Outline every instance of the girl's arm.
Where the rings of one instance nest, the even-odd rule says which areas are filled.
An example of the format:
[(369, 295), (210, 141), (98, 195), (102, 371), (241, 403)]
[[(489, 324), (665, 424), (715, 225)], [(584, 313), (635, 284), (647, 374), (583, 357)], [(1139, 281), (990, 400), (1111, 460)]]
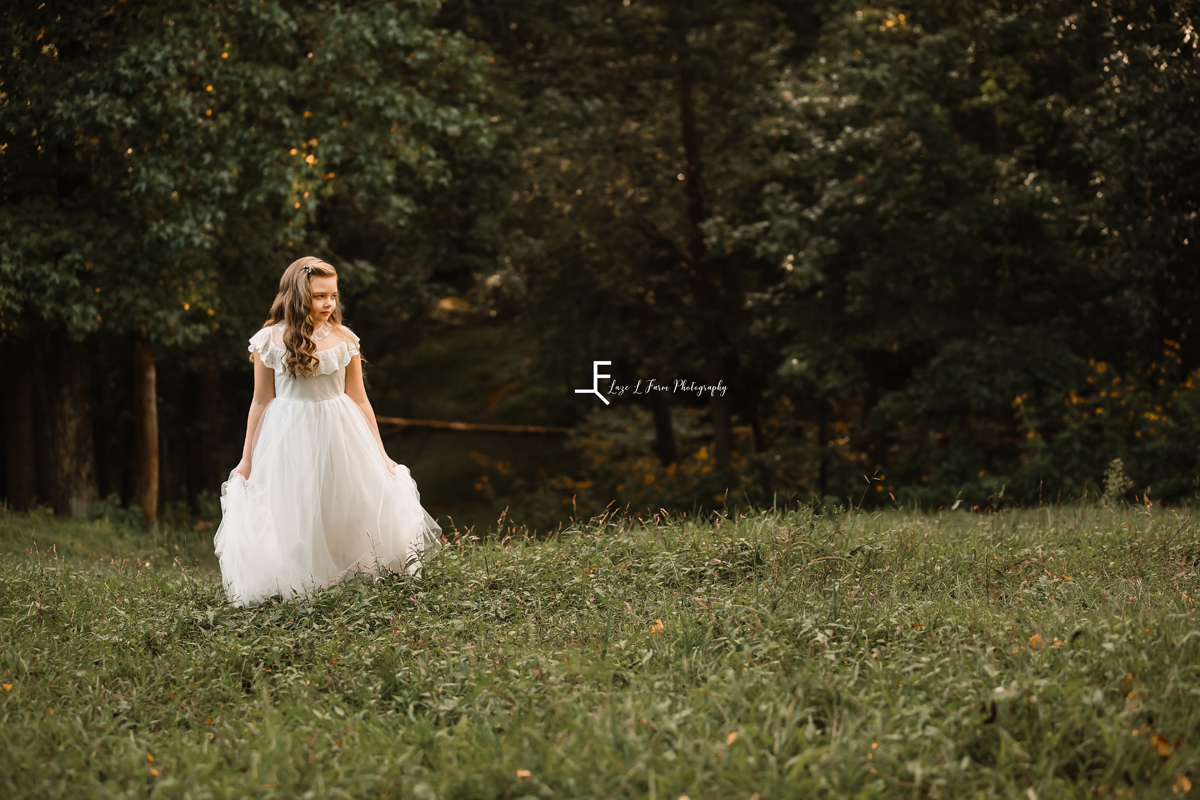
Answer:
[(254, 393), (248, 416), (247, 429), (242, 458), (235, 471), (241, 474), (245, 480), (249, 478), (252, 465), (252, 453), (255, 433), (262, 415), (267, 405), (275, 396), (274, 371), (263, 364), (257, 351), (250, 356), (254, 364), (254, 372), (255, 384)]
[(389, 471), (394, 472), (395, 462), (388, 457), (380, 436), (376, 418), (367, 396), (363, 379), (360, 356), (354, 355), (346, 369), (346, 394), (359, 406), (370, 426), (381, 452), (389, 465)]

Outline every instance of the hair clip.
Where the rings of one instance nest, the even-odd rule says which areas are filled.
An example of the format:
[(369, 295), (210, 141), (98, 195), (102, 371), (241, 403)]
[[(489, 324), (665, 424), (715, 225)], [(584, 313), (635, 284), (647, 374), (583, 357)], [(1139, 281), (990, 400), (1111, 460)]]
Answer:
[(302, 268), (306, 273), (307, 274), (311, 276), (312, 272), (312, 268), (311, 265), (304, 265)]

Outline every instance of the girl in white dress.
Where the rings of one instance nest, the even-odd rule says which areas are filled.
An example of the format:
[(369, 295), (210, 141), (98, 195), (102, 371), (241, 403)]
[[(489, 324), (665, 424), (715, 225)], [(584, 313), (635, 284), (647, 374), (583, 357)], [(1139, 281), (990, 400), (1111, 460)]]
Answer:
[(307, 256), (292, 263), (283, 274), (268, 322), (250, 341), (250, 359), (254, 364), (255, 384), (242, 459), (222, 487), (222, 520), (214, 539), (225, 591), (233, 606), (254, 605), (277, 594), (285, 599), (360, 572), (375, 577), (382, 569), (419, 575), (420, 556), (440, 544), (441, 528), (420, 504), (419, 493), (408, 469), (387, 457), (364, 386), (358, 337), (341, 324), (335, 269), (319, 259)]

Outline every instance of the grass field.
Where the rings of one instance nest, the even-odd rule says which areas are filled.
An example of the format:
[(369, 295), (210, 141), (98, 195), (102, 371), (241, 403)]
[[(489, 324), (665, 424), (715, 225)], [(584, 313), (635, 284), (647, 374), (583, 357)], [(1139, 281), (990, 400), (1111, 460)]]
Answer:
[(596, 520), (538, 542), (505, 530), (489, 540), (452, 543), (427, 565), (423, 579), (347, 585), (292, 603), (233, 610), (223, 596), (211, 554), (211, 530), (137, 533), (105, 521), (77, 522), (9, 514), (0, 523), (0, 797), (647, 797), (651, 798), (914, 797), (1169, 797), (1186, 795), (1200, 779), (1200, 628), (1195, 607), (1200, 531), (1185, 511), (1057, 507), (995, 514), (899, 512), (813, 515), (805, 509), (712, 519)]

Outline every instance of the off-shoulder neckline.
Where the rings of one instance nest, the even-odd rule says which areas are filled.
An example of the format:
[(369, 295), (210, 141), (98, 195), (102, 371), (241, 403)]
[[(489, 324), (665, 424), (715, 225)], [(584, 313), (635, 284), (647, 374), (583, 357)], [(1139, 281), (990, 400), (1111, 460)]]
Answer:
[[(343, 345), (350, 345), (353, 349), (359, 341), (359, 337), (349, 328), (343, 325), (338, 325), (333, 328), (329, 335), (338, 335), (339, 343), (323, 350), (317, 349), (317, 353), (332, 351)], [(255, 336), (261, 335), (261, 331), (273, 331), (278, 328), (281, 332), (286, 329), (285, 323), (280, 322), (262, 328)], [(278, 350), (287, 350), (275, 343), (273, 334), (265, 337), (266, 343), (271, 347)]]
[[(357, 338), (349, 327), (341, 324), (331, 326), (330, 335), (335, 334), (341, 335), (344, 339), (348, 337), (353, 338)], [(286, 330), (286, 323), (281, 321), (265, 327), (262, 329), (275, 329)]]
[[(333, 346), (314, 352), (320, 365), (313, 375), (323, 375), (336, 371), (348, 365), (355, 355), (359, 355), (358, 338), (350, 329), (344, 326), (338, 326), (335, 330), (339, 335), (340, 341)], [(263, 364), (278, 373), (285, 371), (286, 349), (275, 344), (273, 333), (274, 328), (283, 326), (283, 322), (261, 328), (250, 341), (249, 350), (259, 352)], [(325, 358), (329, 354), (337, 354), (336, 357)], [(269, 335), (263, 336), (264, 331)], [(261, 338), (260, 342), (254, 341)]]

